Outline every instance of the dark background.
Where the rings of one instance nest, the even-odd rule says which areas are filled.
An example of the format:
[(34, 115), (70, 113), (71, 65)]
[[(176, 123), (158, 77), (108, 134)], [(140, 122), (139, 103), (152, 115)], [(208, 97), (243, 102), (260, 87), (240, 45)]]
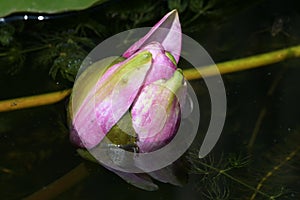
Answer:
[[(245, 183), (255, 188), (265, 175), (270, 171), (260, 190), (269, 195), (278, 195), (278, 199), (299, 199), (300, 176), (299, 163), (300, 120), (299, 59), (291, 59), (283, 62), (255, 69), (223, 75), (228, 102), (226, 123), (220, 140), (209, 157), (199, 162), (191, 154), (187, 154), (188, 159), (196, 166), (188, 166), (190, 177), (188, 184), (183, 187), (177, 187), (157, 182), (160, 189), (154, 192), (147, 192), (131, 186), (114, 174), (99, 165), (83, 160), (69, 142), (66, 112), (67, 99), (56, 104), (10, 112), (0, 113), (0, 191), (1, 199), (20, 199), (42, 188), (65, 174), (83, 161), (87, 167), (91, 175), (70, 189), (63, 192), (57, 199), (219, 199), (249, 199), (255, 191), (245, 187)], [(112, 1), (85, 11), (58, 14), (45, 21), (30, 20), (26, 21), (21, 20), (23, 13), (18, 13), (7, 17), (8, 22), (0, 25), (1, 46), (0, 51), (0, 100), (49, 92), (72, 87), (74, 78), (82, 60), (101, 41), (121, 31), (136, 27), (153, 26), (165, 13), (174, 8), (178, 8), (183, 33), (198, 41), (207, 51), (216, 63), (289, 47), (300, 43), (300, 6), (298, 1), (261, 0), (257, 1), (220, 1), (216, 0), (194, 1), (183, 1), (179, 4), (173, 4), (177, 1), (121, 1)], [(205, 84), (201, 79), (190, 82), (197, 93), (201, 111), (199, 138), (205, 133), (210, 114), (210, 105), (209, 96)], [(205, 167), (203, 163), (219, 169), (227, 170), (233, 179), (215, 170)], [(259, 130), (253, 146), (247, 148), (255, 127)], [(197, 139), (189, 151), (197, 151), (202, 139)], [(265, 113), (260, 126), (256, 123), (263, 109)], [(190, 67), (182, 60), (178, 65), (183, 68)], [(255, 199), (268, 199), (258, 193)], [(272, 86), (275, 90), (267, 95)]]

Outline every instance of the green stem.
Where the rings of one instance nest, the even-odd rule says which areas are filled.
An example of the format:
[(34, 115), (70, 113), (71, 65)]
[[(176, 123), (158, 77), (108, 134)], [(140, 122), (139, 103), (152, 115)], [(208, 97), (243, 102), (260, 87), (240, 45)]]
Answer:
[(49, 93), (44, 94), (18, 98), (0, 101), (0, 112), (5, 112), (14, 110), (27, 108), (51, 104), (56, 103), (62, 100), (67, 97), (71, 93), (71, 89), (67, 89), (61, 91)]
[(264, 66), (280, 62), (288, 59), (295, 58), (300, 58), (300, 45), (287, 48), (266, 53), (256, 55), (239, 59), (223, 62), (207, 66), (200, 67), (188, 69), (185, 69), (183, 72), (186, 79), (191, 80), (198, 79), (202, 77), (214, 76), (215, 75), (231, 73)]
[[(186, 79), (189, 80), (199, 79), (203, 77), (211, 76), (235, 72), (260, 67), (279, 62), (283, 61), (287, 59), (300, 57), (300, 45), (291, 47), (275, 51), (239, 59), (220, 63), (213, 65), (207, 66), (188, 69), (183, 70), (183, 73)], [(28, 104), (20, 105), (24, 103), (19, 103), (18, 109), (26, 108), (29, 104), (30, 107), (42, 105), (38, 102), (42, 101), (47, 103), (42, 104), (45, 105), (55, 103), (63, 99), (59, 98), (58, 97), (57, 101), (50, 101), (47, 99), (53, 99), (52, 95), (36, 95), (38, 96), (33, 96), (29, 98), (26, 98), (26, 102), (31, 102), (27, 105)], [(15, 107), (15, 99), (0, 101), (0, 105), (6, 105), (6, 107), (0, 106), (0, 112), (6, 111), (10, 111), (11, 107)], [(52, 45), (46, 45), (46, 46), (34, 48), (32, 49), (24, 50), (23, 53), (28, 53), (28, 52), (40, 50), (44, 48), (50, 48)], [(57, 93), (53, 93), (55, 97)]]

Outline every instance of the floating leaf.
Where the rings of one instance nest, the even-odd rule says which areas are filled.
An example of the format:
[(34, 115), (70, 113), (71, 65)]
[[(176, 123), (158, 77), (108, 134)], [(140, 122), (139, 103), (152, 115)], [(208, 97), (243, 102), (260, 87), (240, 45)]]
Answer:
[(0, 0), (0, 4), (1, 6), (0, 11), (0, 15), (1, 17), (6, 16), (12, 13), (19, 12), (27, 12), (48, 13), (56, 13), (68, 11), (82, 10), (90, 7), (96, 4), (100, 4), (105, 2), (107, 0), (63, 0), (65, 1), (57, 0), (50, 0), (52, 1), (46, 0), (9, 0), (11, 1), (4, 0)]

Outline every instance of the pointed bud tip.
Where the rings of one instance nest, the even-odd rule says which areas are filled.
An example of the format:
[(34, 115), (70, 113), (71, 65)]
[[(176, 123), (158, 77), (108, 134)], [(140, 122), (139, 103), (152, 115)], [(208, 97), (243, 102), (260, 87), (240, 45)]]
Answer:
[(178, 13), (177, 9), (174, 9), (168, 13), (173, 14), (179, 15), (178, 14)]

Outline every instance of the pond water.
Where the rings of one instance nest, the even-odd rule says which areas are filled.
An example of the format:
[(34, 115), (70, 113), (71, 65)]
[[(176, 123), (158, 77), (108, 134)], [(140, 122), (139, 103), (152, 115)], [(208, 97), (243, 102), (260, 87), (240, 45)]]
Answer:
[[(116, 175), (99, 165), (82, 159), (78, 154), (75, 147), (70, 143), (67, 122), (67, 112), (68, 98), (51, 105), (0, 113), (0, 196), (4, 200), (22, 199), (36, 192), (47, 191), (40, 196), (32, 196), (28, 199), (87, 199), (170, 199), (174, 200), (189, 199), (267, 199), (273, 195), (275, 199), (300, 199), (300, 151), (300, 120), (299, 59), (289, 59), (282, 62), (255, 69), (222, 75), (227, 95), (227, 113), (225, 125), (220, 139), (214, 149), (206, 159), (199, 159), (192, 154), (198, 151), (210, 119), (210, 98), (204, 80), (189, 81), (197, 95), (201, 112), (201, 120), (197, 137), (186, 156), (193, 164), (186, 164), (189, 175), (188, 183), (182, 187), (178, 187), (158, 182), (159, 190), (152, 192), (144, 191), (128, 184)], [(2, 39), (11, 35), (10, 44), (1, 46), (0, 51), (0, 100), (46, 93), (72, 87), (72, 78), (85, 55), (104, 39), (117, 33), (136, 27), (151, 26), (168, 11), (168, 1), (144, 3), (136, 3), (132, 7), (121, 1), (113, 1), (108, 4), (91, 10), (58, 16), (53, 19), (42, 21), (31, 20), (23, 21), (16, 18), (8, 24), (0, 24), (0, 29), (10, 30), (10, 25), (14, 30), (12, 34), (2, 35)], [(197, 19), (196, 6), (191, 3), (179, 14), (184, 33), (199, 42), (207, 51), (216, 63), (280, 49), (300, 44), (300, 4), (296, 1), (255, 1), (251, 3), (235, 1), (222, 2), (209, 0), (203, 1), (202, 12)], [(178, 65), (183, 68), (190, 65), (183, 60)], [(28, 53), (20, 52), (27, 49)], [(42, 47), (39, 51), (33, 49)]]

